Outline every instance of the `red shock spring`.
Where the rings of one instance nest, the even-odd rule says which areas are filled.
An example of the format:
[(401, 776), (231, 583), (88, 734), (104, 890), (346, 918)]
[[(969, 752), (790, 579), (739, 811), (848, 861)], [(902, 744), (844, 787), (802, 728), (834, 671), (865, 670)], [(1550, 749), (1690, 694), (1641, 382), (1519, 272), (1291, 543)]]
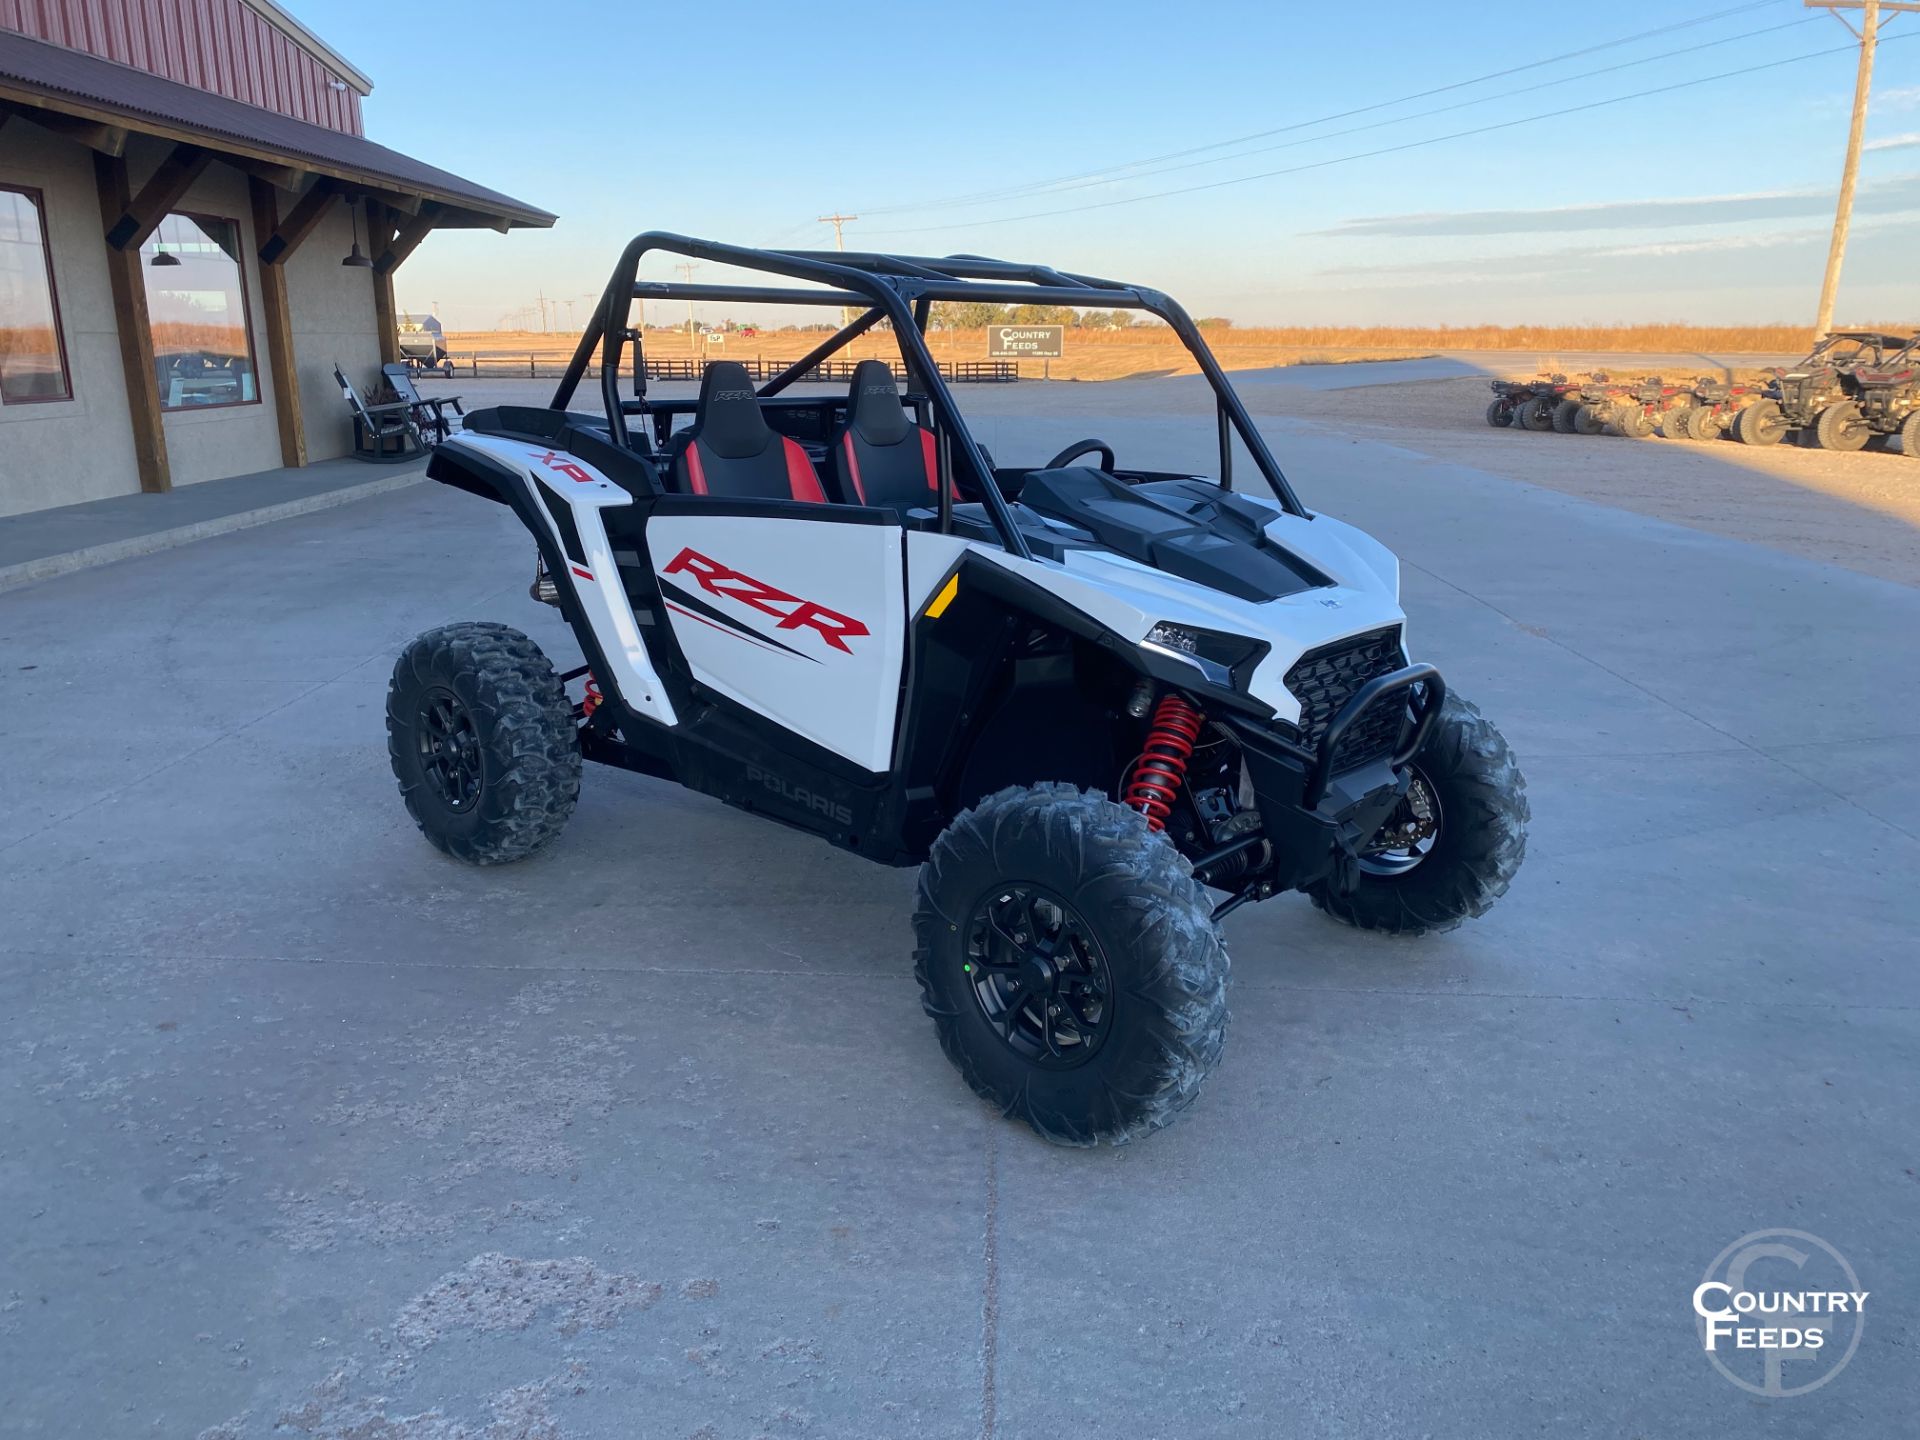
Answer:
[(1161, 831), (1184, 781), (1187, 765), (1205, 721), (1204, 713), (1178, 694), (1168, 693), (1158, 702), (1143, 752), (1132, 768), (1123, 802), (1144, 814), (1152, 831)]
[(582, 719), (590, 719), (598, 707), (604, 702), (604, 698), (593, 676), (589, 673), (586, 678), (582, 706)]

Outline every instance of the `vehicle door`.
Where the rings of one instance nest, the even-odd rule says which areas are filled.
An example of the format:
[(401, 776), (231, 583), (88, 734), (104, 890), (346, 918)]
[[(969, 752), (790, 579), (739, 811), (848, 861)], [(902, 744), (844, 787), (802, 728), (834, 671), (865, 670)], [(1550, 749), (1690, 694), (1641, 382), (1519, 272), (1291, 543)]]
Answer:
[(897, 515), (885, 510), (781, 500), (748, 500), (674, 494), (657, 501), (645, 526), (645, 544), (674, 638), (695, 681), (769, 721), (875, 773), (889, 770), (902, 674), (905, 624), (903, 534)]

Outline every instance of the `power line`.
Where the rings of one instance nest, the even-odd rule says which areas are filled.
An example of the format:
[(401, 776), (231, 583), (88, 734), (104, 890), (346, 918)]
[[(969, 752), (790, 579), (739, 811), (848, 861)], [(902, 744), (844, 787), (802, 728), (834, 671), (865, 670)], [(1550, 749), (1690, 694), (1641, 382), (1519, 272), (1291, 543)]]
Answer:
[(1079, 182), (1116, 176), (1120, 173), (1213, 150), (1222, 149), (1423, 99), (1671, 33), (1776, 4), (1781, 0), (1753, 0), (1747, 3), (1467, 79), (1390, 99), (1227, 139), (1063, 177), (1011, 187), (1001, 187), (946, 199), (865, 208), (869, 216), (958, 206), (1042, 191)]
[[(1772, 70), (1841, 53), (1852, 53), (1856, 47), (1848, 45), (1804, 54), (1510, 120), (1304, 164), (1141, 195), (984, 220), (905, 228), (877, 233), (890, 234), (914, 234), (978, 228), (1129, 205), (1219, 189), (1338, 165), (1486, 134), (1728, 79)], [(1897, 36), (1881, 40), (1883, 46), (1911, 36)]]
[[(1670, 59), (1671, 55), (1661, 54), (1628, 61), (1404, 115), (1243, 151), (1139, 171), (1125, 178), (1134, 180), (1219, 164), (1374, 130), (1534, 92)], [(1814, 23), (1816, 17), (1807, 16), (1778, 25), (1730, 36), (1695, 46), (1691, 54)], [(1062, 193), (1115, 182), (1102, 178), (1060, 185), (1055, 193)]]

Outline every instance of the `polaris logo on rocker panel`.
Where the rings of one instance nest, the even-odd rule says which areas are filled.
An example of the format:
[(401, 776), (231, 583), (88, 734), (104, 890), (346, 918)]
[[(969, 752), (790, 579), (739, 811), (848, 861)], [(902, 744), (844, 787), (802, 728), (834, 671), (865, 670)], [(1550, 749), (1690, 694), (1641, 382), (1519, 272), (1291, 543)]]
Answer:
[(796, 807), (820, 815), (840, 825), (851, 825), (853, 817), (850, 807), (789, 782), (749, 763), (746, 767), (747, 778)]
[(690, 548), (683, 548), (661, 573), (666, 574), (684, 573), (692, 577), (704, 591), (712, 595), (742, 603), (778, 619), (777, 629), (788, 630), (806, 628), (816, 631), (827, 644), (844, 653), (853, 653), (846, 640), (871, 634), (866, 624), (816, 603), (796, 597), (735, 570)]

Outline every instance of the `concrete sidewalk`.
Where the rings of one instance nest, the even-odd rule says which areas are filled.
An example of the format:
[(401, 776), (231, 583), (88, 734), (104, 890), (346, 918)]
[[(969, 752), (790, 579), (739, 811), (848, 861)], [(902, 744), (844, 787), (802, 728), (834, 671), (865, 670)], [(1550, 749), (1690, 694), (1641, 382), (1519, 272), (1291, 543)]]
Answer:
[(161, 495), (133, 494), (0, 518), (0, 590), (343, 504), (417, 483), (424, 478), (425, 457), (404, 464), (376, 466), (349, 459), (328, 460), (300, 469), (283, 468), (185, 486)]

